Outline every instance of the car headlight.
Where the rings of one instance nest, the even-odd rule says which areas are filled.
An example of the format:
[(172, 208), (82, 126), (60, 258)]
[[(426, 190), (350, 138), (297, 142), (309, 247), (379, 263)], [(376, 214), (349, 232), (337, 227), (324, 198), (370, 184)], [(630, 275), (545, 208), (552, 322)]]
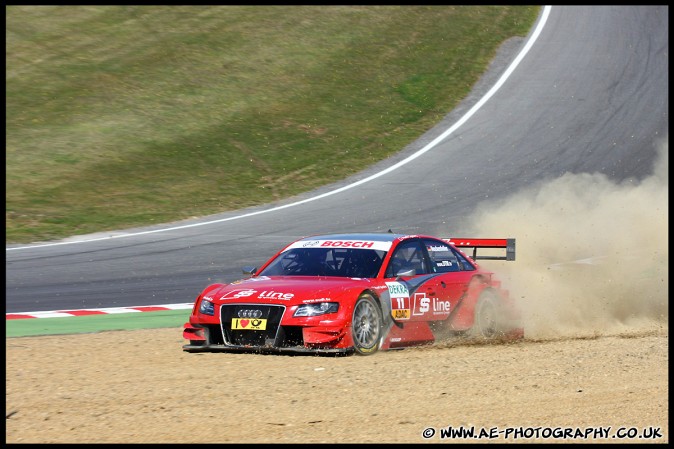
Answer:
[(330, 313), (334, 313), (338, 311), (339, 304), (335, 302), (323, 302), (321, 303), (315, 303), (303, 304), (298, 307), (293, 316), (296, 317), (303, 317), (316, 316)]
[(213, 316), (214, 314), (214, 305), (211, 301), (204, 299), (202, 299), (199, 309), (199, 313)]

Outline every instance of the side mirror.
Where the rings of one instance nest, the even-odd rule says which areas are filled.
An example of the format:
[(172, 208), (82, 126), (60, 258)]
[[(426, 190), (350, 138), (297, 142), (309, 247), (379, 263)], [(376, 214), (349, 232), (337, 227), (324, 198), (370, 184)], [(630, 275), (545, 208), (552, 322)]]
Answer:
[(243, 274), (247, 275), (251, 275), (255, 273), (257, 271), (257, 267), (251, 266), (245, 266), (242, 268)]
[(414, 268), (410, 268), (412, 269), (403, 270), (395, 274), (396, 277), (407, 277), (414, 276), (416, 273), (416, 269)]

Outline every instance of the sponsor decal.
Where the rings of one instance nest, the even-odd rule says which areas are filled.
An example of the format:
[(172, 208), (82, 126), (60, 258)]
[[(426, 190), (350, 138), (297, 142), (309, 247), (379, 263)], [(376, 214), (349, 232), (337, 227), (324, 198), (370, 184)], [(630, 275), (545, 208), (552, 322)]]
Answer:
[(249, 297), (255, 294), (258, 291), (251, 289), (235, 289), (237, 290), (232, 290), (223, 295), (221, 299), (228, 298), (244, 298)]
[(391, 314), (394, 320), (403, 320), (410, 319), (411, 315), (409, 291), (406, 285), (400, 282), (386, 282), (391, 300)]
[(447, 300), (443, 300), (433, 297), (428, 297), (423, 293), (414, 293), (414, 302), (412, 311), (412, 315), (416, 316), (423, 315), (430, 312), (434, 315), (445, 314), (449, 313), (450, 309), (450, 302)]
[[(289, 293), (277, 292), (273, 290), (267, 290), (260, 292), (257, 296), (257, 298), (262, 299), (290, 300), (294, 297), (294, 293)], [(222, 296), (222, 299), (227, 298), (249, 298), (254, 296), (259, 291), (251, 289), (242, 289), (238, 290), (233, 290), (229, 292)]]
[(398, 320), (403, 320), (410, 319), (411, 314), (411, 310), (409, 309), (392, 309), (392, 315), (393, 319)]
[(404, 283), (398, 282), (386, 282), (388, 289), (390, 297), (393, 298), (404, 297), (409, 298), (409, 291), (408, 287)]
[(338, 240), (336, 241), (326, 240), (321, 243), (321, 247), (337, 247), (368, 248), (372, 248), (375, 242), (369, 241)]
[(441, 267), (450, 267), (453, 265), (451, 261), (445, 260), (437, 262), (436, 261), (436, 266)]
[(387, 251), (391, 248), (392, 242), (374, 241), (350, 240), (302, 240), (289, 245), (283, 252), (295, 248), (321, 247), (328, 248), (344, 248), (367, 249), (372, 249), (384, 251)]
[(422, 315), (428, 312), (430, 307), (429, 305), (430, 301), (430, 298), (426, 297), (426, 295), (422, 293), (416, 293), (415, 296), (415, 305), (416, 307), (417, 303), (419, 308), (415, 307), (415, 311), (416, 311), (415, 315)]
[(327, 302), (331, 301), (331, 298), (326, 297), (326, 298), (307, 299), (306, 299), (301, 302), (306, 303), (323, 302)]
[(267, 321), (266, 319), (250, 318), (233, 318), (232, 320), (231, 329), (236, 330), (265, 330)]
[(289, 300), (293, 298), (295, 294), (289, 293), (278, 292), (271, 290), (269, 291), (264, 291), (258, 295), (258, 298), (265, 299), (270, 299)]
[(444, 246), (429, 246), (426, 248), (430, 251), (435, 252), (444, 252), (449, 251), (449, 248)]

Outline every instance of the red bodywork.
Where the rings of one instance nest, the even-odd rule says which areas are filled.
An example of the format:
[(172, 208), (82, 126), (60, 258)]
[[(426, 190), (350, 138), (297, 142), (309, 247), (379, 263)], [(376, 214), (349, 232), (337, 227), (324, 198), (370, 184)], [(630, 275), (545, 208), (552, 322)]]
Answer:
[[(211, 284), (198, 296), (188, 322), (184, 326), (183, 337), (190, 342), (182, 347), (188, 352), (209, 351), (250, 350), (254, 351), (350, 353), (354, 350), (352, 323), (356, 301), (365, 294), (372, 297), (381, 311), (382, 329), (380, 343), (375, 349), (384, 350), (431, 343), (440, 334), (467, 332), (474, 326), (476, 303), (486, 289), (498, 299), (501, 312), (509, 322), (508, 335), (517, 338), (524, 334), (518, 323), (518, 311), (492, 272), (481, 269), (474, 260), (475, 254), (466, 256), (460, 248), (502, 248), (508, 251), (507, 257), (485, 257), (491, 259), (514, 260), (514, 239), (443, 239), (422, 235), (383, 234), (345, 234), (308, 237), (292, 243), (278, 252), (248, 278), (227, 284)], [(274, 275), (266, 276), (265, 271), (276, 260), (290, 253), (291, 248), (326, 247), (340, 251), (376, 248), (381, 259), (375, 277)], [(417, 249), (420, 273), (396, 275), (393, 267), (407, 247)], [(323, 303), (336, 303), (337, 310), (315, 316), (293, 316), (299, 308), (319, 306)], [(457, 267), (456, 253), (460, 254)]]

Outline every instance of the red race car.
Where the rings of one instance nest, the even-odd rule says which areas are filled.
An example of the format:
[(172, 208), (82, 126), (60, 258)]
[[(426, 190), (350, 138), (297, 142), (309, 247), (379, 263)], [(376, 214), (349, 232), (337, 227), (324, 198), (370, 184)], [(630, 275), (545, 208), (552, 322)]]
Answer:
[[(227, 284), (212, 284), (197, 297), (182, 336), (190, 342), (182, 347), (186, 352), (225, 351), (340, 353), (372, 354), (379, 351), (431, 343), (444, 336), (462, 333), (481, 338), (518, 338), (523, 336), (518, 310), (493, 273), (476, 265), (476, 259), (515, 260), (515, 239), (491, 239), (439, 238), (423, 235), (405, 235), (390, 233), (352, 233), (312, 236), (297, 240), (281, 250), (259, 268), (245, 267), (243, 272), (251, 277)], [(477, 255), (478, 249), (495, 248), (499, 255)], [(473, 250), (467, 255), (461, 248)]]

